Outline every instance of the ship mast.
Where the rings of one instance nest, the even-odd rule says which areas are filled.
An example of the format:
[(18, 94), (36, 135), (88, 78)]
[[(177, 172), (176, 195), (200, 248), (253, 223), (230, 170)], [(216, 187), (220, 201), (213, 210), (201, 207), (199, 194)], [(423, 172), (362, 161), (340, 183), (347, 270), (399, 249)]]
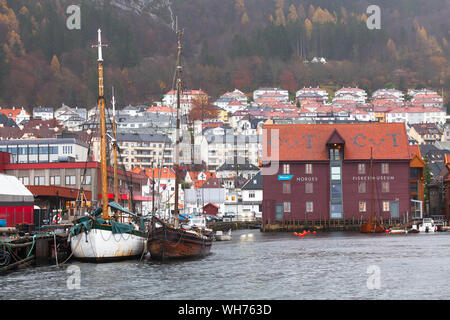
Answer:
[(180, 153), (179, 149), (180, 135), (180, 99), (182, 84), (181, 74), (182, 76), (181, 56), (182, 44), (181, 44), (183, 32), (179, 30), (177, 25), (178, 50), (177, 65), (176, 71), (177, 77), (176, 87), (177, 89), (177, 115), (176, 130), (175, 153), (175, 173), (176, 177), (175, 184), (175, 197), (174, 220), (174, 227), (178, 229), (179, 223), (179, 187), (179, 159)]
[(112, 94), (113, 119), (113, 135), (114, 141), (113, 145), (114, 151), (114, 201), (119, 204), (119, 200), (118, 179), (118, 152), (117, 135), (116, 114), (115, 105), (114, 86), (112, 89), (113, 96)]
[(103, 79), (103, 69), (102, 46), (103, 48), (101, 37), (101, 31), (102, 30), (98, 29), (98, 44), (93, 46), (98, 48), (98, 62), (99, 84), (99, 95), (98, 99), (99, 111), (100, 123), (101, 145), (101, 172), (102, 194), (102, 219), (109, 219), (108, 206), (107, 178), (107, 153), (106, 148), (107, 142), (106, 131), (105, 108), (104, 88)]

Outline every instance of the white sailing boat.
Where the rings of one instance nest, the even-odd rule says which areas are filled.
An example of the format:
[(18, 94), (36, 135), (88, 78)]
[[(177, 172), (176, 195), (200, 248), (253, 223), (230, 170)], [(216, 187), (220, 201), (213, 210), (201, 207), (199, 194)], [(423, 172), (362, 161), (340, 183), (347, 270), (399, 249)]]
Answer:
[[(120, 206), (117, 202), (118, 191), (117, 182), (117, 145), (114, 146), (115, 164), (114, 172), (115, 190), (115, 202), (108, 203), (107, 180), (106, 137), (105, 102), (103, 90), (103, 65), (101, 31), (99, 28), (98, 33), (98, 53), (99, 89), (99, 108), (101, 139), (101, 163), (102, 207), (97, 209), (93, 212), (77, 220), (75, 226), (71, 228), (70, 241), (72, 253), (75, 258), (88, 261), (104, 262), (109, 260), (128, 259), (140, 257), (144, 252), (147, 236), (145, 232), (145, 227), (141, 219), (140, 227), (138, 221), (139, 217)], [(119, 223), (110, 214), (111, 209), (127, 214), (133, 217), (135, 223)], [(115, 116), (114, 118), (114, 136), (115, 134)]]

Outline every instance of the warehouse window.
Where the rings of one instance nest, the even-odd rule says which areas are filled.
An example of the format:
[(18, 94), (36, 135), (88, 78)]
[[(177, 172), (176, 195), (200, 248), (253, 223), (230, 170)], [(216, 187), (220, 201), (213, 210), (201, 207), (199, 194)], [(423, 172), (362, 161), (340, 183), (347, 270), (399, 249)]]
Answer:
[(306, 183), (305, 186), (305, 192), (308, 193), (313, 193), (313, 183)]
[(366, 201), (359, 201), (359, 212), (366, 212)]
[(359, 182), (358, 185), (358, 193), (365, 193), (366, 191), (366, 182)]
[(283, 187), (282, 187), (283, 189), (282, 190), (283, 194), (290, 194), (291, 192), (291, 187), (290, 183), (283, 183)]
[(382, 163), (381, 169), (381, 173), (384, 174), (389, 174), (389, 164), (387, 163)]
[(382, 192), (390, 192), (390, 186), (389, 182), (382, 182)]
[(390, 210), (389, 201), (383, 201), (382, 203), (382, 207), (384, 212), (389, 212)]
[(358, 174), (365, 174), (366, 172), (365, 168), (365, 164), (358, 164)]
[(307, 201), (306, 204), (306, 212), (313, 212), (313, 202), (311, 201)]
[(312, 174), (312, 164), (305, 164), (305, 174)]
[(284, 212), (288, 213), (291, 212), (291, 203), (289, 202), (284, 202)]
[(283, 164), (283, 174), (290, 174), (290, 165), (288, 164)]

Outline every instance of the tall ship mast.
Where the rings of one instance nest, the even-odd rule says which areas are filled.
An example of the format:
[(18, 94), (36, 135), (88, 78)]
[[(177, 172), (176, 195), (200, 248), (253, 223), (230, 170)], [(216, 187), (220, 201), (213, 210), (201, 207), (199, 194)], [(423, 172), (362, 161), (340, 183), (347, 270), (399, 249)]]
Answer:
[(368, 220), (365, 224), (361, 225), (360, 230), (361, 233), (384, 233), (385, 229), (383, 225), (378, 221), (378, 217), (376, 213), (375, 206), (375, 184), (373, 164), (373, 150), (371, 146), (370, 166), (370, 170), (371, 192), (371, 215)]
[[(116, 201), (108, 203), (107, 166), (107, 140), (105, 107), (103, 69), (102, 43), (101, 32), (99, 28), (98, 33), (98, 44), (92, 47), (98, 47), (99, 98), (98, 99), (101, 143), (101, 178), (102, 206), (87, 215), (75, 221), (75, 225), (70, 230), (70, 241), (72, 253), (74, 258), (87, 261), (102, 262), (113, 260), (119, 260), (137, 258), (143, 254), (147, 237), (143, 223), (139, 224), (139, 217), (135, 214), (120, 206), (118, 202), (118, 187), (116, 182), (117, 176), (117, 147), (115, 131), (113, 140), (114, 148), (114, 178), (115, 182), (114, 189)], [(115, 218), (109, 215), (110, 209), (127, 214), (133, 217), (135, 223), (127, 224), (117, 222)], [(113, 107), (115, 110), (115, 102), (113, 102)]]
[(150, 253), (152, 259), (160, 260), (199, 257), (203, 257), (210, 253), (213, 240), (213, 235), (212, 230), (206, 228), (206, 222), (200, 225), (196, 225), (184, 220), (184, 224), (180, 223), (179, 204), (179, 195), (180, 179), (179, 175), (180, 167), (180, 150), (179, 146), (180, 142), (180, 101), (182, 86), (182, 67), (181, 60), (183, 31), (179, 30), (177, 24), (177, 65), (176, 69), (177, 107), (176, 137), (175, 140), (175, 164), (174, 166), (176, 178), (175, 191), (175, 203), (173, 219), (173, 223), (160, 219), (153, 215), (152, 218), (152, 226), (147, 243), (147, 248)]

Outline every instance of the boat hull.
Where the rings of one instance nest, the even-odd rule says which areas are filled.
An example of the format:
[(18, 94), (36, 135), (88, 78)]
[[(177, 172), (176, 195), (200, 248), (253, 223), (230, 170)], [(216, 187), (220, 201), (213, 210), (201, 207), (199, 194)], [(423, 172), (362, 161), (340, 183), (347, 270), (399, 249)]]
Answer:
[(84, 231), (75, 236), (71, 236), (70, 243), (74, 259), (96, 262), (104, 262), (121, 260), (134, 259), (139, 257), (142, 255), (145, 248), (146, 237), (130, 233), (113, 234), (111, 230), (106, 230), (93, 228), (87, 232)]
[(150, 252), (151, 258), (156, 260), (177, 259), (200, 257), (203, 257), (209, 254), (212, 244), (212, 236), (204, 236), (192, 233), (185, 230), (161, 227), (154, 230), (151, 234), (147, 242), (148, 252)]
[(382, 225), (377, 222), (376, 218), (372, 217), (365, 223), (366, 224), (361, 225), (360, 230), (361, 233), (385, 233), (385, 229), (386, 230)]

